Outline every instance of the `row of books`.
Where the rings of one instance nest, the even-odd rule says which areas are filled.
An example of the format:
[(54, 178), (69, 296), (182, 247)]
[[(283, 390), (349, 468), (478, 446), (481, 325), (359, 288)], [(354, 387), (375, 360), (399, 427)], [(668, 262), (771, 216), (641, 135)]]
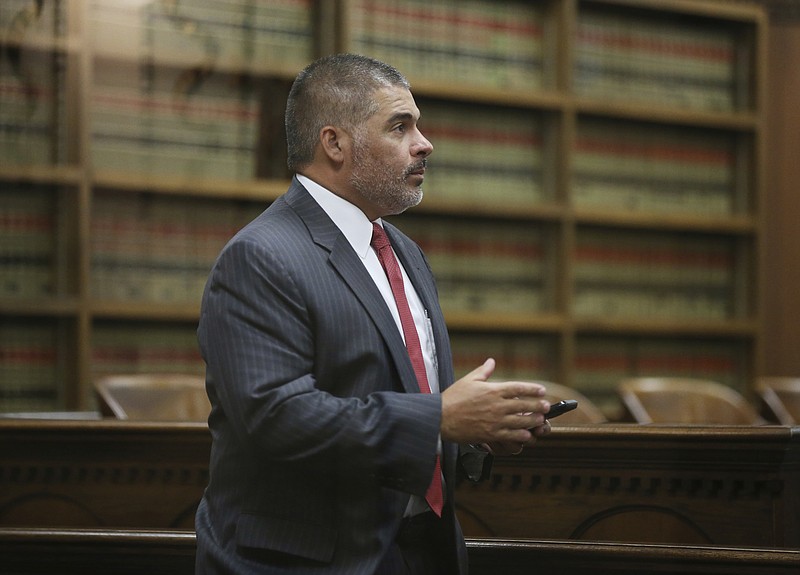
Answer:
[(18, 164), (39, 165), (63, 162), (66, 150), (64, 129), (63, 88), (60, 62), (53, 55), (34, 51), (19, 51), (12, 57), (10, 52), (13, 48), (0, 51), (0, 158), (9, 165)]
[(55, 293), (55, 279), (57, 274), (56, 247), (56, 203), (52, 191), (34, 186), (11, 183), (6, 183), (0, 195), (0, 297), (10, 297), (33, 298), (51, 296)]
[(103, 323), (94, 325), (91, 361), (92, 374), (169, 373), (203, 373), (204, 365), (198, 347), (196, 335), (196, 327), (192, 325), (155, 324), (134, 322), (128, 323)]
[(713, 24), (693, 23), (655, 16), (637, 15), (584, 7), (579, 13), (577, 26), (575, 75), (574, 84), (578, 94), (595, 98), (630, 101), (704, 110), (731, 111), (737, 107), (736, 38), (734, 31)]
[[(0, 412), (57, 411), (64, 409), (61, 387), (65, 378), (64, 364), (66, 351), (65, 344), (73, 339), (52, 322), (5, 318), (0, 323)], [(197, 345), (195, 327), (132, 322), (127, 324), (101, 322), (94, 326), (91, 362), (93, 375), (113, 373), (203, 373), (204, 365)]]
[(484, 363), (490, 357), (496, 359), (496, 367), (492, 380), (540, 380), (551, 381), (555, 379), (557, 359), (556, 344), (553, 338), (545, 336), (509, 335), (451, 333), (451, 344), (456, 378), (462, 377)]
[(467, 203), (517, 205), (529, 206), (544, 201), (542, 142), (542, 118), (534, 112), (504, 108), (468, 106), (427, 101), (421, 104), (422, 110), (420, 129), (433, 144), (435, 153), (431, 156), (424, 187), (431, 197), (438, 200)]
[[(626, 377), (654, 376), (692, 377), (717, 381), (739, 389), (743, 387), (742, 374), (747, 372), (741, 343), (712, 340), (692, 340), (608, 337), (578, 337), (575, 361), (576, 370), (574, 387), (594, 400), (609, 413), (613, 413), (616, 385)], [(62, 360), (64, 336), (50, 323), (8, 319), (0, 322), (0, 412), (61, 410), (59, 386), (63, 377)], [(93, 374), (124, 373), (202, 373), (204, 368), (197, 346), (194, 326), (131, 322), (127, 323), (99, 322), (93, 327), (92, 370)], [(493, 380), (514, 379), (555, 381), (557, 370), (557, 340), (546, 336), (490, 335), (454, 333), (451, 336), (456, 377), (461, 377), (491, 357), (496, 358), (497, 366)]]
[(684, 291), (679, 291), (672, 288), (653, 289), (582, 286), (577, 286), (574, 291), (573, 304), (573, 312), (577, 317), (649, 318), (660, 319), (722, 320), (731, 318), (734, 314), (734, 305), (727, 291), (721, 293), (711, 289), (700, 288)]
[[(228, 239), (265, 207), (258, 202), (235, 203), (211, 199), (193, 201), (190, 210), (183, 198), (137, 194), (96, 193), (91, 221), (92, 287), (94, 295), (100, 299), (192, 302), (199, 298), (212, 262)], [(586, 229), (578, 233), (573, 274), (575, 289), (574, 307), (578, 315), (664, 316), (721, 319), (729, 317), (734, 304), (735, 250), (729, 238), (609, 231)], [(403, 216), (397, 223), (423, 247), (437, 276), (444, 307), (457, 310), (536, 312), (547, 308), (552, 281), (545, 231), (529, 224), (475, 223), (468, 220), (437, 220), (435, 227), (423, 217)], [(52, 295), (57, 274), (55, 252), (56, 205), (51, 191), (26, 187), (0, 194), (0, 228), (3, 295), (31, 297)]]
[(524, 224), (511, 225), (502, 223), (481, 221), (479, 225), (469, 220), (451, 220), (431, 222), (405, 215), (396, 223), (423, 248), (435, 275), (442, 307), (449, 310), (490, 312), (533, 313), (546, 309), (548, 305), (549, 283), (543, 231), (535, 226)]
[(0, 4), (0, 28), (3, 32), (5, 41), (17, 44), (24, 42), (33, 43), (51, 40), (64, 34), (64, 19), (66, 12), (66, 2), (62, 0), (3, 0)]
[[(621, 408), (616, 388), (623, 379), (634, 377), (684, 377), (712, 380), (742, 390), (745, 384), (741, 375), (748, 372), (742, 343), (708, 339), (688, 340), (670, 338), (579, 336), (576, 342), (574, 382), (570, 385), (591, 399), (610, 419), (618, 416)], [(455, 373), (457, 378), (467, 374), (490, 357), (496, 358), (497, 366), (492, 380), (526, 380), (557, 381), (557, 343), (555, 338), (546, 336), (497, 335), (466, 334), (455, 332), (451, 336)]]
[(199, 302), (211, 266), (225, 243), (245, 224), (255, 217), (266, 206), (255, 202), (232, 203), (210, 199), (202, 200), (196, 199), (189, 205), (179, 198), (141, 194), (120, 195), (107, 192), (97, 194), (94, 202), (91, 227), (92, 292), (94, 297), (111, 301)]
[(646, 317), (724, 319), (731, 317), (735, 306), (734, 279), (736, 270), (734, 248), (729, 239), (716, 237), (696, 237), (673, 234), (639, 234), (631, 232), (613, 232), (597, 230), (581, 230), (578, 235), (573, 272), (575, 286), (573, 305), (577, 316)]
[(657, 340), (646, 338), (579, 338), (574, 363), (574, 387), (586, 396), (612, 420), (617, 419), (624, 411), (616, 389), (623, 379), (634, 377), (681, 377), (703, 379), (719, 382), (741, 391), (744, 387), (743, 374), (748, 372), (743, 362), (747, 355), (740, 344), (707, 340)]
[[(352, 0), (347, 11), (352, 51), (367, 53), (390, 62), (420, 78), (506, 88), (536, 89), (543, 84), (543, 8), (532, 2), (513, 0), (501, 3), (485, 0)], [(233, 67), (274, 65), (298, 69), (313, 58), (313, 0), (184, 0), (177, 2), (90, 0), (89, 7), (92, 47), (97, 53), (123, 58), (149, 58), (188, 66)], [(576, 49), (575, 85), (580, 94), (596, 97), (635, 100), (704, 109), (731, 110), (737, 105), (735, 32), (710, 24), (619, 12), (583, 5), (579, 6)], [(0, 6), (0, 24), (18, 36), (52, 36), (61, 33), (65, 2), (9, 0)]]
[(579, 283), (594, 283), (608, 285), (663, 286), (679, 288), (686, 287), (709, 286), (721, 288), (729, 287), (733, 283), (735, 259), (733, 246), (729, 238), (659, 233), (640, 233), (616, 230), (582, 229), (578, 232), (575, 259), (574, 279)]
[(95, 168), (152, 174), (189, 176), (199, 178), (242, 180), (254, 178), (259, 128), (259, 105), (257, 93), (240, 77), (218, 74), (205, 77), (198, 83), (194, 83), (189, 69), (150, 66), (133, 63), (122, 64), (99, 60), (96, 67), (96, 83), (92, 96), (92, 157)]
[(97, 54), (125, 59), (143, 59), (187, 66), (201, 66), (206, 68), (236, 70), (269, 69), (270, 65), (299, 70), (313, 58), (312, 0), (186, 0), (167, 2), (121, 2), (113, 0), (90, 0), (91, 45)]
[(0, 321), (0, 412), (52, 411), (59, 409), (59, 389), (62, 373), (58, 343), (58, 329), (54, 324), (34, 322), (27, 320), (16, 320), (5, 318)]
[(736, 173), (742, 157), (737, 156), (735, 134), (664, 126), (615, 123), (597, 120), (580, 120), (578, 127), (572, 170), (572, 197), (574, 205), (579, 207), (681, 214), (729, 215), (735, 211)]
[(413, 78), (445, 83), (467, 84), (502, 89), (534, 89), (542, 86), (543, 54), (542, 8), (533, 2), (518, 1), (496, 2), (488, 0), (355, 0), (350, 5), (348, 26), (351, 34), (351, 50), (372, 56), (390, 63)]
[(587, 337), (578, 337), (575, 358), (575, 377), (576, 387), (589, 393), (613, 393), (621, 379), (633, 377), (654, 377), (661, 376), (684, 377), (713, 380), (741, 390), (744, 386), (743, 375), (748, 372), (746, 363), (748, 354), (744, 353), (744, 344), (740, 342), (705, 339), (689, 339), (634, 337)]

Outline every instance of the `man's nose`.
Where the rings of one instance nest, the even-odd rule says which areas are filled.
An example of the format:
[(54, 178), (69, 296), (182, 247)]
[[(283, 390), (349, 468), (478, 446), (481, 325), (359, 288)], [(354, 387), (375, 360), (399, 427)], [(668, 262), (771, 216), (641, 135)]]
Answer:
[(428, 157), (433, 151), (433, 146), (431, 142), (419, 131), (419, 140), (416, 145), (416, 148), (413, 155), (417, 156)]

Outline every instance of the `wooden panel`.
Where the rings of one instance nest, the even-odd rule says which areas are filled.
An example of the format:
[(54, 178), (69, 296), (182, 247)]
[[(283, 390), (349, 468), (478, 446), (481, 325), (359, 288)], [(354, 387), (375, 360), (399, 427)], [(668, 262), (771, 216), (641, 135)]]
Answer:
[(478, 485), (462, 483), (457, 490), (457, 505), (465, 535), (480, 537), (489, 536), (506, 537), (751, 546), (800, 547), (800, 428), (778, 427), (683, 427), (620, 425), (555, 428), (552, 435), (518, 457), (496, 459), (491, 480)]
[(44, 422), (0, 420), (0, 452), (3, 456), (0, 466), (0, 525), (82, 527), (140, 527), (193, 529), (195, 510), (208, 480), (210, 435), (206, 424), (177, 424), (135, 423), (108, 421), (74, 422)]
[[(458, 510), (466, 536), (747, 546), (800, 547), (800, 427), (674, 427), (605, 424), (556, 428), (550, 436), (516, 458), (497, 458), (491, 480), (477, 485), (464, 483), (457, 487)], [(115, 421), (0, 421), (0, 526), (192, 529), (194, 512), (207, 482), (210, 438), (206, 425)]]
[(774, 26), (770, 29), (769, 56), (769, 105), (767, 117), (767, 184), (764, 202), (765, 219), (764, 234), (764, 272), (763, 287), (765, 375), (780, 376), (800, 376), (800, 354), (796, 353), (800, 345), (800, 301), (796, 295), (800, 279), (798, 256), (800, 252), (800, 235), (797, 231), (797, 223), (800, 218), (800, 163), (796, 162), (800, 146), (800, 109), (797, 105), (800, 88), (800, 22)]
[[(794, 575), (800, 556), (799, 551), (742, 549), (692, 546), (634, 545), (545, 541), (526, 541), (467, 539), (471, 575), (529, 575), (532, 571), (555, 573), (562, 575), (612, 575), (651, 573), (680, 573), (688, 575)], [(64, 575), (104, 572), (117, 574), (188, 575), (194, 573), (195, 536), (193, 532), (135, 531), (0, 529), (0, 554), (3, 558), (4, 572), (10, 575), (50, 575), (55, 572)]]

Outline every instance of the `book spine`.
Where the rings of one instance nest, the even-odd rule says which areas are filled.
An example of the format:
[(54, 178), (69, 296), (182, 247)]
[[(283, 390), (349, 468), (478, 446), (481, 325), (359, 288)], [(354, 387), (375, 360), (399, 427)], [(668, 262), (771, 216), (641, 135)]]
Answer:
[(736, 151), (735, 136), (730, 134), (713, 134), (693, 130), (648, 126), (610, 124), (598, 121), (592, 122), (584, 121), (579, 126), (576, 145), (572, 193), (576, 206), (659, 213), (700, 214), (723, 216), (731, 215), (734, 210)]
[[(487, 202), (487, 190), (502, 190), (501, 194), (493, 195), (492, 202), (510, 206), (529, 206), (543, 201), (542, 131), (540, 118), (535, 114), (498, 108), (465, 108), (457, 105), (443, 106), (432, 103), (427, 106), (421, 128), (426, 137), (435, 143), (436, 152), (431, 158), (425, 188), (432, 197), (464, 204), (480, 205)], [(463, 117), (471, 117), (468, 125), (463, 122)]]
[(426, 255), (437, 280), (441, 304), (445, 309), (462, 311), (533, 314), (544, 309), (544, 250), (542, 233), (535, 226), (525, 225), (482, 224), (478, 227), (469, 221), (453, 221), (439, 222), (434, 227), (412, 216), (403, 216), (396, 222), (410, 237), (419, 243)]
[(413, 77), (506, 89), (536, 89), (542, 85), (542, 14), (534, 2), (493, 2), (486, 0), (467, 0), (433, 3), (422, 0), (357, 0), (352, 3), (350, 28), (353, 32), (353, 51), (361, 52), (385, 61), (403, 70), (410, 70)]
[(255, 95), (245, 88), (232, 91), (224, 85), (230, 78), (216, 75), (206, 78), (202, 85), (190, 94), (178, 89), (181, 85), (180, 71), (158, 68), (148, 77), (148, 86), (140, 87), (137, 81), (140, 75), (135, 66), (97, 66), (97, 85), (93, 95), (92, 153), (95, 166), (102, 169), (220, 179), (251, 179), (255, 172), (255, 155), (258, 133), (258, 107)]
[(0, 321), (0, 402), (0, 412), (51, 411), (58, 409), (60, 375), (58, 368), (55, 329), (51, 324), (21, 320)]
[(233, 69), (248, 66), (265, 68), (271, 65), (300, 68), (311, 60), (313, 48), (312, 0), (261, 0), (255, 3), (244, 0), (161, 2), (127, 4), (106, 0), (97, 0), (92, 3), (91, 17), (95, 52), (108, 57), (129, 58), (151, 58), (158, 62), (184, 66), (202, 66)]
[(734, 297), (734, 258), (732, 246), (721, 238), (685, 238), (671, 235), (595, 232), (584, 230), (579, 233), (575, 256), (574, 276), (575, 280), (574, 312), (580, 316), (608, 316), (613, 317), (726, 319), (731, 317)]
[(245, 203), (246, 207), (214, 200), (194, 199), (190, 210), (184, 199), (131, 194), (123, 196), (105, 193), (96, 193), (91, 229), (92, 269), (92, 287), (94, 298), (116, 301), (134, 300), (167, 303), (199, 303), (209, 271), (220, 250), (233, 235), (263, 209), (263, 205)]
[(55, 253), (56, 239), (56, 203), (52, 191), (43, 188), (10, 184), (0, 195), (0, 295), (5, 297), (28, 298), (51, 297), (55, 295), (55, 279), (57, 274)]
[(106, 324), (95, 326), (95, 344), (92, 351), (92, 369), (95, 376), (117, 373), (203, 373), (204, 366), (196, 344), (196, 336), (194, 327), (147, 325), (149, 324), (110, 325)]
[(735, 38), (732, 32), (701, 23), (689, 23), (651, 17), (605, 13), (601, 10), (583, 9), (579, 15), (577, 31), (576, 89), (579, 94), (596, 98), (622, 99), (682, 108), (719, 111), (730, 111), (734, 109), (735, 62)]

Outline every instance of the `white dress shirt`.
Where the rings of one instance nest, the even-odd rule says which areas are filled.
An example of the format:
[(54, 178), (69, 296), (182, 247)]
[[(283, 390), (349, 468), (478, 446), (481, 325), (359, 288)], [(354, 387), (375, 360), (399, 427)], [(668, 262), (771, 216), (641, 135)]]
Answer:
[[(358, 207), (302, 175), (297, 175), (298, 179), (341, 231), (362, 261), (384, 299), (394, 319), (402, 338), (402, 325), (388, 278), (375, 251), (370, 245), (372, 236), (372, 223)], [(397, 258), (402, 273), (405, 292), (418, 334), (431, 392), (436, 394), (439, 390), (437, 363), (430, 319), (399, 258)], [(377, 224), (382, 225), (381, 219), (377, 219)]]

